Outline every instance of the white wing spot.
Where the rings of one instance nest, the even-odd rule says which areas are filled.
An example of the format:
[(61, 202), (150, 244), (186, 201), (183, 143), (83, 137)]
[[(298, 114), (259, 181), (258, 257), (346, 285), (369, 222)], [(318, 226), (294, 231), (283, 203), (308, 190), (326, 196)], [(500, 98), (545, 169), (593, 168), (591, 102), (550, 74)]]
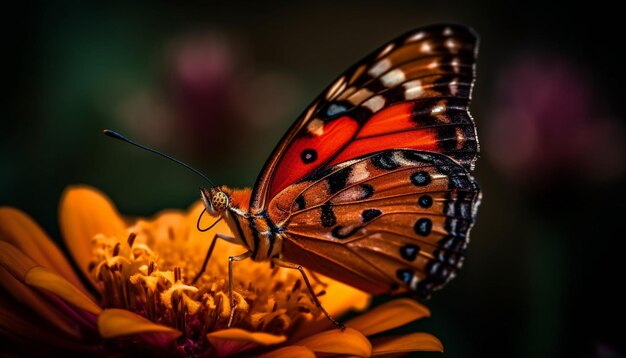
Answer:
[(405, 158), (400, 151), (397, 151), (393, 153), (393, 158), (395, 162), (403, 166), (415, 166), (415, 162), (412, 161)]
[(446, 108), (444, 104), (440, 103), (439, 103), (433, 107), (431, 111), (431, 115), (435, 115), (440, 114), (444, 112)]
[(351, 86), (341, 92), (336, 98), (336, 100), (340, 101), (344, 100), (350, 96), (356, 91), (356, 87)]
[(344, 190), (337, 194), (332, 201), (334, 204), (348, 202), (357, 201), (361, 199), (363, 195), (362, 194), (362, 188), (359, 186), (355, 186)]
[(367, 161), (361, 161), (353, 166), (352, 170), (348, 179), (348, 184), (352, 184), (360, 182), (366, 179), (370, 176), (370, 172), (366, 169), (368, 168), (367, 164)]
[(464, 146), (466, 141), (466, 139), (465, 135), (460, 127), (457, 127), (456, 129), (456, 133), (457, 141), (456, 148), (457, 150), (461, 150)]
[(450, 27), (446, 27), (443, 32), (444, 37), (445, 36), (449, 36), (453, 34), (453, 32), (451, 28)]
[(370, 97), (373, 93), (374, 92), (372, 92), (366, 88), (361, 88), (356, 92), (348, 98), (348, 101), (355, 105), (359, 104), (366, 99)]
[(381, 81), (385, 87), (389, 87), (387, 88), (393, 87), (405, 81), (405, 76), (404, 72), (400, 69), (396, 69), (387, 73), (383, 76), (381, 77)]
[(419, 80), (414, 80), (404, 83), (403, 86), (405, 89), (405, 99), (410, 100), (412, 100), (420, 97), (423, 93), (423, 89), (422, 85), (421, 80), (417, 79)]
[(307, 128), (308, 132), (316, 136), (320, 136), (323, 135), (324, 131), (324, 123), (321, 119), (315, 118), (308, 124)]
[(453, 68), (454, 72), (457, 73), (460, 71), (460, 67), (459, 69), (460, 63), (458, 58), (454, 58), (450, 63)]
[(420, 50), (421, 52), (426, 53), (430, 53), (432, 51), (432, 47), (430, 43), (429, 42), (425, 42), (421, 45)]
[(378, 56), (378, 58), (384, 57), (386, 55), (393, 50), (394, 46), (395, 46), (394, 43), (390, 43), (385, 47)]
[(438, 65), (437, 61), (434, 61), (432, 62), (428, 65), (427, 66), (428, 69), (434, 69), (438, 67)]
[(447, 41), (446, 39), (445, 46), (453, 53), (454, 53), (458, 52), (459, 46), (459, 45), (454, 39), (450, 38)]
[(344, 76), (342, 76), (334, 83), (328, 91), (326, 95), (326, 99), (330, 100), (334, 97), (340, 92), (344, 90), (346, 85)]
[(367, 73), (373, 77), (377, 77), (388, 70), (391, 66), (392, 64), (390, 60), (388, 59), (383, 59), (375, 64), (374, 67), (373, 65)]
[(407, 42), (412, 42), (420, 40), (426, 36), (427, 35), (423, 32), (421, 31), (415, 34), (410, 36), (407, 40)]
[(383, 107), (385, 103), (385, 99), (381, 96), (379, 95), (374, 97), (373, 97), (363, 103), (363, 106), (368, 108), (374, 113), (378, 111)]
[(458, 80), (459, 79), (455, 78), (449, 83), (449, 89), (451, 94), (454, 96), (458, 93)]
[(413, 277), (410, 283), (410, 288), (413, 290), (417, 290), (418, 285), (419, 281), (419, 277), (418, 279), (417, 275), (413, 275)]

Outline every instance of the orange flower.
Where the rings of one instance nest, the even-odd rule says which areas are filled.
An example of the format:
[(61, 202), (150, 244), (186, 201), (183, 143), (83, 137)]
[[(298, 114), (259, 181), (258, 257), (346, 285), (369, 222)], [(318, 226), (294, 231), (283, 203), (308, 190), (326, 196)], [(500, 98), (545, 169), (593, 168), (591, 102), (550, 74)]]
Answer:
[[(204, 275), (194, 284), (190, 283), (200, 266), (214, 232), (230, 233), (227, 226), (218, 224), (211, 232), (201, 233), (196, 230), (196, 221), (202, 209), (201, 204), (196, 204), (186, 213), (174, 210), (164, 211), (151, 220), (121, 217), (111, 202), (96, 190), (85, 187), (71, 187), (63, 196), (60, 206), (60, 226), (67, 246), (80, 272), (87, 279), (83, 281), (61, 251), (29, 216), (14, 208), (0, 207), (0, 279), (3, 289), (0, 295), (0, 338), (12, 344), (4, 346), (3, 351), (16, 354), (57, 353), (70, 351), (103, 355), (123, 354), (150, 354), (210, 356), (255, 355), (279, 357), (327, 355), (372, 356), (420, 351), (443, 351), (438, 339), (428, 333), (414, 333), (397, 337), (367, 339), (373, 336), (429, 315), (427, 308), (411, 300), (398, 299), (379, 306), (347, 322), (345, 331), (334, 328), (318, 310), (300, 279), (299, 272), (271, 267), (266, 263), (244, 262), (234, 267), (236, 309), (232, 328), (227, 328), (230, 311), (227, 290), (227, 256), (240, 253), (243, 248), (219, 241)], [(335, 317), (352, 309), (363, 310), (368, 306), (370, 296), (341, 283), (322, 277), (315, 287), (325, 308)]]

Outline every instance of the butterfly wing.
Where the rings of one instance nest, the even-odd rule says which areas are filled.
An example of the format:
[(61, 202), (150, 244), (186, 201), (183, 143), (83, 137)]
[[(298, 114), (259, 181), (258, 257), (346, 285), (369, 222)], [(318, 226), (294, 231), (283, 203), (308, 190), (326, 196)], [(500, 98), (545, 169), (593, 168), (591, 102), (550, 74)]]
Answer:
[(284, 260), (295, 262), (374, 294), (412, 292), (423, 299), (449, 281), (461, 266), (480, 199), (479, 189), (475, 181), (461, 165), (447, 156), (436, 153), (407, 150), (391, 150), (380, 152), (332, 166), (290, 186), (273, 199), (268, 209), (269, 213), (285, 230), (282, 251)]
[(479, 152), (475, 126), (468, 109), (474, 78), (477, 38), (471, 29), (454, 25), (437, 25), (409, 32), (378, 49), (344, 73), (311, 104), (288, 131), (266, 163), (255, 185), (250, 207), (260, 209), (281, 191), (297, 181), (318, 171), (348, 160), (379, 151), (402, 148), (444, 153), (457, 161), (470, 170)]

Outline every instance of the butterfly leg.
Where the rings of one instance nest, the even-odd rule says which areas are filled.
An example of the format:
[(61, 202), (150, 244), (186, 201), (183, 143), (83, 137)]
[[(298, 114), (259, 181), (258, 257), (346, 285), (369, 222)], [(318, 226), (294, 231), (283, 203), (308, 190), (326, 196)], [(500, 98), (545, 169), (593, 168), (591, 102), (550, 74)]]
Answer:
[(191, 283), (195, 284), (197, 281), (205, 271), (206, 267), (214, 249), (218, 238), (229, 242), (236, 242), (234, 237), (230, 237), (230, 236), (218, 233), (213, 238), (211, 244), (203, 262), (202, 266), (199, 272), (196, 274)]
[(277, 266), (290, 269), (294, 269), (299, 270), (301, 274), (309, 292), (314, 301), (315, 304), (333, 324), (342, 330), (346, 328), (343, 324), (337, 321), (333, 318), (329, 314), (322, 305), (314, 291), (312, 286), (304, 269), (301, 265), (299, 265), (283, 261), (276, 258), (272, 260)]
[(328, 284), (322, 281), (317, 274), (313, 271), (310, 271), (309, 269), (309, 274), (315, 283), (320, 285), (324, 287), (324, 288), (328, 287)]
[(234, 300), (233, 293), (234, 290), (233, 285), (234, 285), (233, 280), (233, 262), (238, 261), (242, 261), (252, 256), (252, 252), (248, 251), (240, 255), (234, 256), (229, 256), (228, 268), (229, 282), (229, 298), (231, 311), (229, 321), (227, 326), (229, 329), (233, 321), (236, 307)]

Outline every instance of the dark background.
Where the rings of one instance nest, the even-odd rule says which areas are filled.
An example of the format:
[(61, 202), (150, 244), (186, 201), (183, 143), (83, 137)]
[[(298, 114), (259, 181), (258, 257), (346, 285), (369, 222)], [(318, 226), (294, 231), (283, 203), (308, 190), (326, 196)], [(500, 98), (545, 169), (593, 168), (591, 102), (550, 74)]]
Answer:
[(197, 198), (199, 179), (178, 166), (101, 136), (102, 128), (113, 128), (193, 164), (220, 184), (251, 186), (264, 161), (289, 125), (313, 98), (343, 70), (382, 43), (413, 28), (439, 22), (455, 22), (471, 26), (482, 36), (472, 113), (477, 122), (482, 152), (475, 172), (485, 194), (466, 264), (458, 278), (429, 302), (433, 317), (418, 322), (409, 329), (432, 332), (442, 340), (448, 357), (492, 356), (521, 357), (550, 356), (585, 357), (621, 357), (625, 354), (623, 281), (626, 147), (624, 99), (624, 33), (619, 12), (600, 0), (581, 4), (532, 0), (523, 2), (371, 1), (254, 3), (227, 2), (104, 4), (56, 1), (6, 10), (2, 24), (4, 65), (0, 139), (0, 204), (23, 208), (58, 240), (57, 202), (65, 186), (83, 182), (107, 192), (124, 214), (150, 215), (166, 207), (185, 208)]

